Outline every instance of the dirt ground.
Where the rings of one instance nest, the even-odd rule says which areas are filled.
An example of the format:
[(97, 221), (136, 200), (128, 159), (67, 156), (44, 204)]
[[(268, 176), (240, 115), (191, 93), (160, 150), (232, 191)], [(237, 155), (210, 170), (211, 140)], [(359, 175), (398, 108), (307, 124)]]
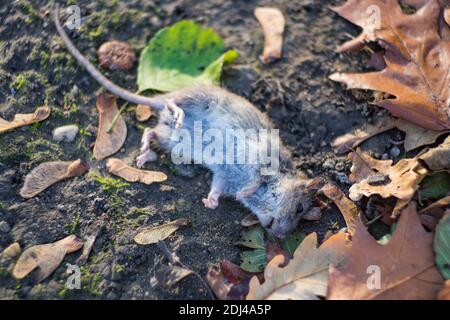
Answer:
[[(105, 163), (92, 160), (90, 145), (94, 141), (98, 118), (95, 106), (95, 96), (100, 87), (70, 56), (57, 35), (50, 16), (50, 6), (47, 0), (0, 1), (0, 117), (10, 120), (15, 113), (29, 113), (47, 103), (52, 109), (52, 115), (44, 122), (0, 135), (0, 219), (9, 227), (0, 232), (0, 252), (16, 240), (24, 248), (39, 244), (53, 242), (73, 233), (83, 239), (96, 221), (104, 221), (104, 226), (95, 243), (87, 264), (82, 267), (82, 290), (66, 290), (66, 263), (74, 263), (80, 253), (69, 254), (56, 272), (40, 284), (35, 284), (31, 276), (17, 282), (10, 276), (11, 262), (2, 261), (0, 265), (0, 299), (208, 299), (209, 295), (200, 281), (190, 276), (169, 289), (164, 284), (150, 285), (150, 279), (160, 268), (161, 253), (157, 246), (139, 246), (132, 241), (140, 227), (158, 224), (182, 217), (190, 219), (193, 226), (181, 229), (165, 241), (171, 250), (175, 251), (186, 266), (205, 276), (208, 268), (222, 259), (238, 262), (240, 249), (234, 245), (243, 229), (238, 222), (249, 212), (233, 199), (223, 199), (218, 209), (213, 211), (204, 208), (200, 200), (208, 193), (210, 173), (203, 169), (197, 170), (190, 176), (181, 175), (164, 154), (145, 168), (164, 171), (170, 177), (163, 184), (116, 186), (106, 179), (99, 181), (91, 174), (57, 184), (33, 199), (25, 200), (18, 195), (26, 173), (44, 161), (85, 159), (95, 174), (106, 177)], [(220, 0), (197, 1), (193, 0), (160, 1), (154, 0), (109, 0), (89, 1), (71, 0), (64, 3), (80, 5), (83, 21), (82, 29), (71, 34), (76, 45), (96, 64), (96, 48), (109, 39), (128, 41), (138, 54), (158, 29), (182, 19), (192, 19), (215, 29), (223, 38), (228, 46), (237, 50), (240, 56), (234, 65), (226, 67), (223, 76), (223, 85), (232, 91), (246, 97), (269, 116), (280, 130), (281, 138), (292, 152), (299, 170), (303, 170), (311, 177), (322, 175), (338, 183), (343, 190), (349, 189), (346, 178), (350, 165), (346, 158), (334, 155), (329, 145), (332, 139), (378, 117), (382, 111), (368, 104), (369, 94), (359, 91), (347, 91), (327, 78), (334, 71), (367, 70), (368, 54), (337, 54), (333, 50), (358, 30), (327, 9), (337, 1), (315, 0), (238, 1)], [(253, 15), (254, 7), (262, 5), (278, 6), (285, 14), (287, 23), (283, 59), (266, 67), (258, 59), (263, 43), (262, 33)], [(115, 156), (132, 163), (138, 154), (140, 139), (144, 126), (136, 121), (132, 107), (124, 115), (128, 128), (128, 135), (124, 148)], [(298, 228), (307, 233), (317, 231), (321, 237), (328, 230), (345, 226), (336, 208), (329, 207), (318, 222), (301, 222)], [(59, 143), (52, 141), (52, 130), (64, 124), (77, 124), (82, 130), (73, 143)], [(115, 82), (131, 90), (136, 89), (136, 68), (129, 72), (104, 72)], [(382, 136), (380, 142), (371, 148), (381, 155), (391, 147)]]

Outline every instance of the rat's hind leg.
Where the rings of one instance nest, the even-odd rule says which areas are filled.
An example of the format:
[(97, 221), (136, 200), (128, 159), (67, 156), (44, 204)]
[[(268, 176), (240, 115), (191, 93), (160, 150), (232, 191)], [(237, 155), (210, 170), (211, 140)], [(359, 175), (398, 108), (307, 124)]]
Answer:
[(202, 200), (203, 203), (205, 207), (211, 209), (215, 209), (218, 207), (219, 203), (219, 198), (223, 192), (224, 186), (224, 182), (223, 178), (216, 174), (215, 174), (212, 182), (210, 191), (208, 195), (208, 198)]
[(157, 136), (156, 132), (154, 129), (150, 128), (145, 128), (141, 141), (141, 147), (140, 151), (143, 153), (148, 150), (150, 149), (150, 144), (152, 140), (156, 140)]
[(136, 165), (138, 168), (142, 168), (146, 162), (154, 161), (157, 159), (157, 155), (153, 150), (149, 149), (139, 155), (136, 159)]
[(137, 163), (136, 164), (138, 168), (142, 168), (145, 163), (150, 161), (154, 161), (158, 158), (157, 157), (156, 153), (152, 150), (150, 148), (150, 144), (152, 140), (156, 140), (157, 136), (155, 130), (150, 128), (145, 128), (144, 133), (141, 141), (142, 145), (140, 151), (141, 149), (141, 154), (136, 158)]

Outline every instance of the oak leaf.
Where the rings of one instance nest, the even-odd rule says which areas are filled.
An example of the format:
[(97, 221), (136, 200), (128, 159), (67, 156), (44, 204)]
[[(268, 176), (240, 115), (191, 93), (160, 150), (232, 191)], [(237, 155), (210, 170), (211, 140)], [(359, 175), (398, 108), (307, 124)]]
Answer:
[(384, 198), (388, 198), (392, 196), (407, 202), (413, 197), (421, 182), (428, 172), (426, 168), (421, 164), (419, 159), (415, 158), (411, 159), (402, 159), (392, 166), (392, 160), (378, 160), (371, 157), (370, 155), (358, 152), (354, 152), (350, 156), (353, 162), (351, 170), (350, 180), (354, 182), (349, 191), (349, 198), (355, 201), (360, 200), (362, 196), (368, 197), (372, 195), (377, 194)]
[(431, 129), (440, 130), (450, 129), (450, 41), (447, 37), (441, 36), (440, 25), (442, 9), (438, 0), (429, 0), (413, 14), (404, 14), (397, 0), (368, 0), (364, 1), (350, 0), (343, 5), (332, 9), (340, 15), (351, 22), (363, 28), (362, 33), (355, 39), (341, 46), (337, 51), (342, 51), (361, 46), (362, 42), (375, 41), (385, 49), (385, 59), (386, 67), (382, 71), (354, 74), (348, 74), (336, 73), (330, 76), (332, 80), (345, 83), (348, 88), (356, 88), (380, 91), (395, 97), (374, 102), (375, 104), (388, 110), (395, 116), (415, 123), (420, 126)]
[(340, 299), (392, 299), (396, 300), (415, 299), (435, 299), (443, 284), (444, 280), (435, 266), (433, 251), (433, 236), (422, 227), (416, 209), (415, 203), (411, 203), (402, 213), (397, 226), (392, 237), (387, 244), (381, 245), (370, 235), (362, 223), (358, 223), (356, 232), (352, 239), (353, 243), (350, 256), (344, 266), (331, 266), (327, 299), (333, 300)]
[(348, 229), (351, 234), (353, 234), (355, 230), (356, 222), (360, 220), (360, 210), (351, 200), (347, 198), (344, 194), (336, 185), (332, 183), (328, 183), (320, 190), (324, 195), (335, 203), (335, 204), (339, 209), (343, 216), (346, 223)]
[(318, 299), (319, 296), (325, 296), (327, 288), (328, 276), (328, 271), (330, 263), (339, 264), (343, 262), (349, 253), (351, 245), (345, 233), (341, 232), (332, 236), (328, 239), (319, 247), (317, 247), (317, 237), (316, 233), (312, 233), (305, 238), (295, 252), (292, 260), (284, 267), (280, 266), (284, 263), (284, 256), (278, 255), (269, 262), (264, 272), (264, 283), (261, 284), (257, 277), (253, 277), (250, 282), (247, 300), (264, 299), (286, 299), (307, 300)]

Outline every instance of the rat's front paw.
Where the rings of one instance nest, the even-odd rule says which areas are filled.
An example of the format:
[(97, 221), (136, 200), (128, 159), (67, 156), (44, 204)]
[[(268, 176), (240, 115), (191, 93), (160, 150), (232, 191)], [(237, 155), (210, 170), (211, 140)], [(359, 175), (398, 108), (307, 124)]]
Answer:
[(211, 209), (216, 209), (218, 206), (218, 199), (211, 197), (206, 198), (208, 199), (202, 199), (202, 201), (205, 207)]
[(174, 101), (171, 98), (168, 102), (168, 107), (169, 109), (173, 114), (174, 119), (175, 123), (175, 129), (178, 129), (182, 127), (184, 123), (185, 115), (184, 111), (176, 105)]

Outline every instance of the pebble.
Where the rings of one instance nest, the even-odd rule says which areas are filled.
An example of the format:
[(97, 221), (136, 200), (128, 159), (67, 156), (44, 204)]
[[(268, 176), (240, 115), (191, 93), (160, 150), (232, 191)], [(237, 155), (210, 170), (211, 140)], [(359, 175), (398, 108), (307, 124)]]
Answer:
[(0, 232), (7, 233), (10, 231), (10, 227), (8, 223), (4, 221), (0, 221)]
[(79, 131), (79, 129), (77, 125), (66, 125), (68, 126), (64, 126), (56, 128), (53, 132), (53, 138), (55, 141), (62, 142), (60, 141), (72, 142), (75, 138), (77, 135)]
[(397, 158), (400, 154), (401, 153), (400, 149), (396, 146), (392, 147), (390, 150), (390, 154), (393, 158)]

